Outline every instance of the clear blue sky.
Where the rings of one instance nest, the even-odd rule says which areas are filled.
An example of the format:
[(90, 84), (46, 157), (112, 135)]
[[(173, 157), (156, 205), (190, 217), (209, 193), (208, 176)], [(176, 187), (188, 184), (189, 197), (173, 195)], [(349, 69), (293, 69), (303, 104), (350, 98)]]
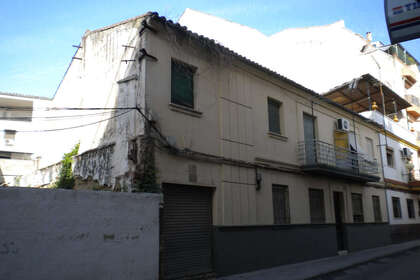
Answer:
[[(328, 24), (341, 19), (345, 20), (346, 26), (356, 32), (364, 35), (367, 31), (371, 31), (375, 40), (388, 44), (389, 40), (384, 17), (383, 0), (326, 0), (318, 1), (314, 0), (288, 1), (283, 0), (271, 1), (223, 1), (215, 0), (206, 2), (182, 0), (172, 1), (141, 1), (75, 0), (15, 0), (0, 2), (0, 91), (37, 95), (51, 97), (54, 93), (68, 65), (75, 50), (71, 45), (78, 44), (86, 29), (92, 30), (104, 26), (150, 11), (157, 11), (161, 15), (176, 21), (187, 7), (205, 12), (253, 27), (268, 35), (286, 28)], [(402, 45), (420, 61), (420, 38)]]

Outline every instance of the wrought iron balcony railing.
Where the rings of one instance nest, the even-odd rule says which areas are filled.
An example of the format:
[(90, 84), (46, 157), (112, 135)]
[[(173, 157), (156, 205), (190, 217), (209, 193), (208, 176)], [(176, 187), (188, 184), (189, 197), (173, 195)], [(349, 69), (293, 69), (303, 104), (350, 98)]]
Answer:
[(316, 140), (312, 140), (310, 141), (303, 141), (298, 143), (298, 159), (302, 167), (306, 167), (306, 169), (316, 170), (320, 170), (325, 173), (329, 171), (338, 175), (349, 175), (352, 177), (361, 177), (355, 179), (361, 179), (367, 181), (375, 181), (379, 180), (378, 173), (379, 173), (378, 164), (376, 159), (369, 159), (366, 155), (338, 147), (322, 141)]

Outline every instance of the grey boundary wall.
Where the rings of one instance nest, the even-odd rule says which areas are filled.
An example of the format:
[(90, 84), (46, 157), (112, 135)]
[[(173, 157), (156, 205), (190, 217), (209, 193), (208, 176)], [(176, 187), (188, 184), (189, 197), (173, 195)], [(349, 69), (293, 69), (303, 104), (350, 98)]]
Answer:
[(322, 224), (318, 225), (310, 224), (305, 225), (281, 225), (259, 226), (215, 226), (213, 232), (213, 259), (215, 272), (219, 276), (228, 275), (272, 267), (284, 264), (294, 263), (302, 261), (332, 256), (337, 255), (337, 245), (335, 224)]
[(0, 279), (143, 279), (158, 279), (159, 259), (159, 211), (160, 195), (154, 194), (120, 193), (93, 191), (83, 191), (0, 187)]
[(352, 224), (344, 224), (345, 234), (345, 239), (347, 243), (347, 248), (350, 252), (373, 248), (377, 247), (386, 246), (391, 244), (391, 232), (390, 227), (388, 223), (356, 223)]

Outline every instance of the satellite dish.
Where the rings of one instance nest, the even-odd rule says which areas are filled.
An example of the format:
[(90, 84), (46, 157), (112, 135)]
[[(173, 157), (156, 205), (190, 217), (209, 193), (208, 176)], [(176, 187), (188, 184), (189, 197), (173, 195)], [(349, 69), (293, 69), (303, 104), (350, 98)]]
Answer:
[(410, 40), (415, 39), (420, 37), (420, 0), (384, 0), (385, 13), (386, 21), (390, 38), (391, 44), (395, 44), (401, 42)]

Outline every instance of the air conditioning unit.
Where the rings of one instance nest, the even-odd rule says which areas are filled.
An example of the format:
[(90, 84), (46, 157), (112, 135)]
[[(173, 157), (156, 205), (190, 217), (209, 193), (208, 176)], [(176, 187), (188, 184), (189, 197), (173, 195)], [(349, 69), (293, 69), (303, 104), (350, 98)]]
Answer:
[(15, 144), (15, 140), (13, 139), (5, 139), (5, 142), (6, 146), (14, 146)]
[(401, 151), (402, 157), (405, 158), (410, 158), (412, 154), (412, 152), (407, 148), (403, 148)]
[(342, 118), (341, 118), (337, 120), (337, 129), (345, 131), (349, 131), (350, 129), (350, 124), (349, 120)]

